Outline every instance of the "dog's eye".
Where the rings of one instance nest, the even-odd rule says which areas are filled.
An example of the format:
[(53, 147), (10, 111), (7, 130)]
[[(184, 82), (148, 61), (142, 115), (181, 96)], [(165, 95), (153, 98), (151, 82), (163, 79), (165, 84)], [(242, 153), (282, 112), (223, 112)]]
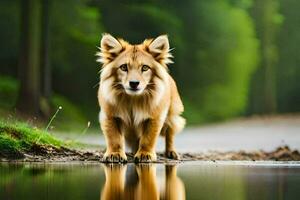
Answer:
[(127, 64), (122, 64), (120, 67), (121, 70), (124, 71), (128, 71), (128, 69)]
[(150, 67), (146, 65), (143, 65), (142, 68), (142, 72), (146, 71), (150, 69)]

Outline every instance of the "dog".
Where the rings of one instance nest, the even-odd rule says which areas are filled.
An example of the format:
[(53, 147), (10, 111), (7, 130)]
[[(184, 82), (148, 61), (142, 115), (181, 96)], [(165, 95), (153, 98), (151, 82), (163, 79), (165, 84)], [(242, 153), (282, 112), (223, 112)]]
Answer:
[(107, 162), (126, 162), (127, 158), (125, 152), (125, 143), (132, 150), (135, 162), (151, 162), (156, 160), (156, 155), (155, 148), (158, 136), (160, 135), (165, 137), (165, 154), (168, 158), (175, 159), (180, 159), (174, 147), (174, 136), (184, 128), (185, 124), (185, 119), (180, 116), (184, 110), (184, 108), (175, 82), (168, 72), (168, 64), (172, 63), (168, 37), (164, 34), (154, 39), (146, 39), (143, 43), (135, 45), (130, 44), (122, 39), (116, 38), (109, 34), (103, 34), (100, 45), (100, 50), (96, 55), (98, 56), (97, 61), (102, 63), (98, 93), (98, 100), (100, 107), (99, 119), (102, 131), (105, 137), (107, 148), (103, 158)]

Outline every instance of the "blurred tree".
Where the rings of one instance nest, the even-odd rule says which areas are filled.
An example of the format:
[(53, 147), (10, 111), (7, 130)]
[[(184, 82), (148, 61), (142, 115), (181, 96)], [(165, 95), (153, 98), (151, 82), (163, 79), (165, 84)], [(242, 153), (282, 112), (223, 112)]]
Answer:
[(277, 87), (277, 92), (278, 112), (300, 112), (300, 86), (299, 82), (300, 74), (300, 58), (299, 54), (300, 50), (300, 14), (299, 10), (300, 6), (300, 0), (280, 0), (280, 12), (284, 15), (284, 20), (278, 36), (277, 45), (278, 43), (278, 50), (279, 58), (278, 63), (276, 67)]
[(18, 60), (20, 34), (20, 25), (21, 16), (20, 18), (21, 13), (20, 11), (21, 7), (18, 1), (2, 0), (0, 3), (0, 44), (1, 42), (0, 51), (0, 62), (1, 60), (0, 73), (9, 75), (16, 77), (17, 76)]
[(40, 0), (22, 0), (20, 6), (21, 4), (21, 37), (20, 42), (21, 46), (20, 49), (19, 70), (20, 90), (17, 105), (18, 110), (31, 114), (38, 114), (39, 110), (40, 84), (40, 23), (41, 16), (40, 9)]
[(42, 80), (41, 78), (42, 84), (42, 104), (41, 108), (44, 115), (49, 117), (50, 113), (50, 109), (49, 100), (51, 97), (52, 89), (52, 85), (51, 81), (52, 77), (50, 61), (49, 54), (49, 32), (50, 24), (49, 20), (50, 6), (51, 1), (47, 0), (42, 0), (42, 7), (41, 14), (42, 12), (41, 21), (41, 32), (42, 30), (41, 39), (41, 54)]
[(251, 95), (252, 101), (250, 105), (250, 110), (252, 110), (252, 113), (272, 113), (276, 112), (277, 103), (276, 98), (276, 73), (275, 69), (278, 58), (277, 39), (277, 33), (280, 26), (282, 22), (282, 16), (279, 12), (279, 4), (278, 0), (254, 0), (253, 14), (255, 21), (256, 26), (257, 34), (261, 42), (260, 50), (261, 54), (261, 58), (260, 67), (256, 72), (253, 78), (252, 85), (253, 90)]

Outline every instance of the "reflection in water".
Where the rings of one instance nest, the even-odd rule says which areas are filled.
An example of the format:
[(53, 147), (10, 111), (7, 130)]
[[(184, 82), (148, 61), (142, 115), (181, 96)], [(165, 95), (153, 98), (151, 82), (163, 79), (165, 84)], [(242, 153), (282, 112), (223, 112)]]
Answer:
[(101, 192), (101, 200), (122, 199), (139, 199), (148, 200), (157, 199), (176, 200), (185, 199), (185, 190), (184, 185), (180, 178), (177, 175), (177, 170), (175, 165), (169, 165), (165, 166), (165, 173), (163, 177), (157, 176), (156, 173), (156, 165), (149, 164), (131, 165), (113, 165), (104, 165), (105, 176), (106, 180)]
[(0, 163), (0, 200), (17, 200), (28, 199), (32, 200), (49, 199), (61, 200), (118, 199), (194, 199), (217, 200), (215, 199), (229, 200), (240, 200), (253, 199), (258, 200), (295, 199), (299, 199), (300, 193), (299, 187), (300, 179), (300, 166), (284, 166), (234, 165), (195, 163), (185, 163), (175, 166), (167, 166), (159, 164), (151, 165), (136, 165), (132, 164), (122, 165), (111, 165), (100, 167), (103, 165), (93, 164), (84, 165), (80, 164), (56, 164), (8, 163)]

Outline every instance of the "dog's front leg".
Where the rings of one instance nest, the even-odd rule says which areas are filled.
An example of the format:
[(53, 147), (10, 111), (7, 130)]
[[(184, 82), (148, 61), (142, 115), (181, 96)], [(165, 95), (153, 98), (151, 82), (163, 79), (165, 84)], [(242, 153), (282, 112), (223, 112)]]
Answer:
[(121, 123), (118, 119), (111, 117), (105, 119), (101, 121), (101, 127), (105, 136), (107, 148), (105, 153), (103, 159), (106, 162), (126, 162), (127, 158), (125, 152), (124, 137), (120, 130)]
[(156, 157), (155, 146), (162, 127), (163, 122), (162, 124), (161, 120), (154, 119), (150, 119), (146, 122), (145, 126), (144, 131), (141, 136), (139, 144), (139, 148), (137, 152), (134, 157), (136, 162), (148, 162), (155, 161)]

